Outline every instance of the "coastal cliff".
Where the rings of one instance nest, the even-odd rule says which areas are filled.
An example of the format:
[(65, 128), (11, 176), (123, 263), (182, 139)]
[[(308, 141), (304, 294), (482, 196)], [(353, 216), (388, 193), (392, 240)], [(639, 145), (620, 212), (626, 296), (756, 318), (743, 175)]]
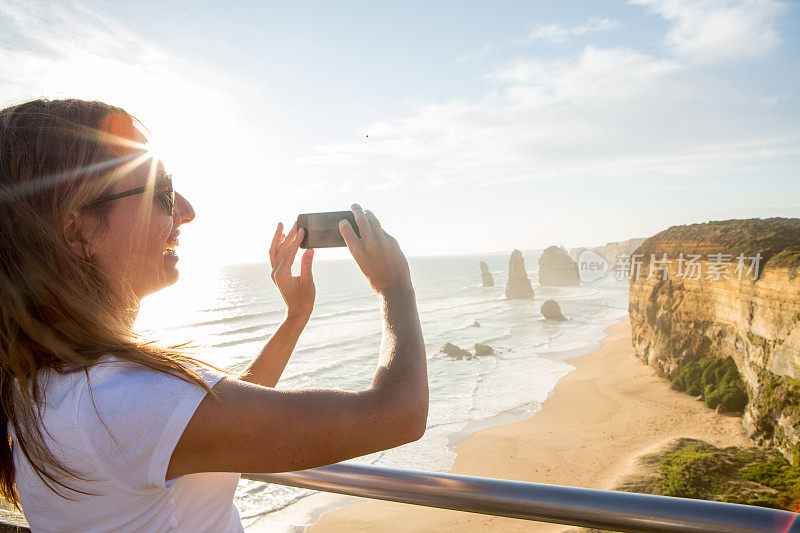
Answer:
[(633, 238), (624, 241), (614, 242), (609, 242), (604, 246), (592, 250), (603, 256), (612, 269), (616, 268), (620, 254), (633, 254), (635, 250), (645, 242), (646, 238)]
[(800, 291), (800, 219), (772, 218), (768, 219), (732, 220), (672, 227), (646, 240), (634, 253), (629, 265), (630, 313), (633, 346), (638, 358), (666, 377), (674, 380), (686, 365), (707, 357), (732, 358), (748, 395), (742, 421), (747, 435), (756, 444), (776, 447), (789, 461), (796, 461), (800, 453)]
[(586, 247), (578, 247), (570, 249), (568, 254), (573, 261), (578, 262), (580, 257), (581, 253), (588, 250), (598, 254), (608, 263), (610, 269), (616, 269), (620, 256), (624, 254), (631, 255), (640, 246), (645, 242), (646, 238), (632, 238), (624, 241), (609, 242), (604, 245), (590, 248)]

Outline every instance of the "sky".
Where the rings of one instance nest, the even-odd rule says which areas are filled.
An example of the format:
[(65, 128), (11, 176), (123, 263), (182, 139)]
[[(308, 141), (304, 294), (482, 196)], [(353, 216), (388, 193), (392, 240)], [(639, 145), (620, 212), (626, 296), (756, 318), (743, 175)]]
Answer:
[[(409, 255), (440, 255), (543, 248), (550, 245), (587, 246), (652, 235), (673, 225), (737, 218), (800, 215), (800, 3), (774, 0), (697, 0), (433, 2), (218, 2), (114, 1), (37, 2), (0, 0), (0, 106), (40, 97), (98, 99), (127, 109), (149, 128), (177, 189), (192, 202), (198, 217), (181, 229), (181, 264), (208, 265), (264, 261), (277, 221), (290, 225), (299, 213), (348, 209), (354, 201), (372, 210)], [(320, 250), (316, 259), (343, 257), (344, 250)]]

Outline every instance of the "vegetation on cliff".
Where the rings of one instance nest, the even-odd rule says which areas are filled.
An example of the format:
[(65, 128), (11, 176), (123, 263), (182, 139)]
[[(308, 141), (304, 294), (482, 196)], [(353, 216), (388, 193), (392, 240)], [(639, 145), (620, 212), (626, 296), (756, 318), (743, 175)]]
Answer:
[(643, 254), (645, 261), (649, 258), (649, 254), (666, 252), (671, 256), (681, 252), (685, 254), (695, 253), (704, 254), (719, 252), (735, 256), (741, 253), (750, 256), (760, 253), (762, 266), (789, 268), (800, 266), (800, 219), (775, 217), (766, 219), (753, 219), (713, 221), (707, 223), (675, 226), (669, 228), (646, 240), (636, 252)]
[(769, 449), (728, 447), (718, 448), (704, 441), (683, 438), (675, 440), (658, 452), (644, 456), (639, 461), (641, 472), (624, 480), (616, 490), (728, 502), (790, 510), (794, 510), (800, 498), (800, 466), (790, 464), (777, 450)]
[[(800, 433), (800, 381), (785, 376), (781, 376), (763, 369), (759, 374), (759, 382), (760, 394), (754, 398), (752, 408), (753, 418), (758, 430), (775, 446), (783, 450), (792, 461), (793, 465), (800, 465), (800, 445), (786, 433)], [(785, 419), (783, 424), (777, 423), (780, 418)]]
[(763, 401), (762, 407), (766, 409), (791, 418), (800, 421), (800, 382), (789, 377), (781, 376), (765, 371), (762, 377), (764, 381), (762, 385), (763, 389), (762, 397)]
[(797, 267), (800, 263), (800, 246), (793, 246), (783, 250), (771, 258), (770, 266), (776, 267), (789, 268)]
[(713, 357), (705, 357), (684, 366), (672, 381), (672, 388), (696, 396), (702, 395), (706, 405), (713, 409), (720, 405), (727, 411), (743, 411), (748, 401), (746, 390), (732, 357), (721, 359)]

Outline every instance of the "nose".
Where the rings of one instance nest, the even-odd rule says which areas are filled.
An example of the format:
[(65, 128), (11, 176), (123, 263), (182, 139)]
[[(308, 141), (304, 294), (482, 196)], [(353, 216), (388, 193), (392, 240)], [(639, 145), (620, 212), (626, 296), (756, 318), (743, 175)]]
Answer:
[(175, 226), (190, 222), (195, 218), (195, 212), (190, 202), (183, 196), (177, 192), (175, 192), (175, 201), (174, 214)]

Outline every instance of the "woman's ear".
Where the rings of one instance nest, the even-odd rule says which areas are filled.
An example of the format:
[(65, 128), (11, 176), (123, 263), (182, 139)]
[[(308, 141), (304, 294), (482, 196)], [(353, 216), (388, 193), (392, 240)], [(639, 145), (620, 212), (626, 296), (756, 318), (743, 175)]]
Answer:
[(78, 257), (85, 260), (89, 258), (93, 253), (90, 248), (90, 244), (86, 237), (88, 221), (86, 215), (78, 211), (73, 211), (68, 214), (63, 227), (63, 237), (73, 253)]

